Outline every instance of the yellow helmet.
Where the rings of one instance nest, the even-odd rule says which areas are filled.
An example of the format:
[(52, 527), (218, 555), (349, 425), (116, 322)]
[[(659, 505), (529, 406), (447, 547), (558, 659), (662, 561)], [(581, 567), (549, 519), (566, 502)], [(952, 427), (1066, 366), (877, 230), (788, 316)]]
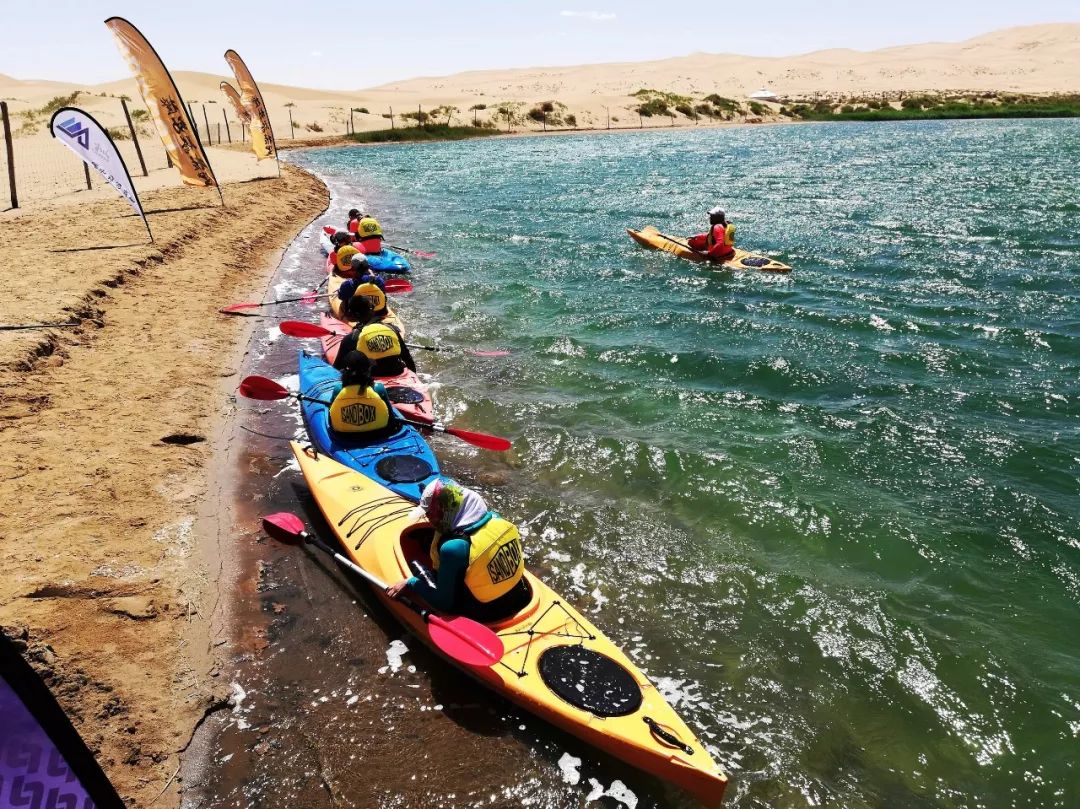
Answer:
[(382, 237), (383, 233), (382, 229), (377, 220), (372, 217), (365, 217), (358, 222), (358, 235), (361, 239), (375, 236)]
[(352, 258), (361, 253), (357, 248), (350, 244), (338, 248), (336, 252), (336, 261), (338, 269), (344, 272), (351, 270), (351, 264)]

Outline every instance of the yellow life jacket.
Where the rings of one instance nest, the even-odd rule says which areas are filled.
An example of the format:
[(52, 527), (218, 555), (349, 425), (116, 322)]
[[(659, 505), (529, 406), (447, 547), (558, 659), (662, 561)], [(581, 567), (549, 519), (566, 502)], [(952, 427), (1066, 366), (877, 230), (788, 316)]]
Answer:
[(336, 249), (336, 261), (338, 269), (343, 272), (347, 272), (351, 271), (351, 259), (362, 252), (352, 245), (345, 245)]
[(380, 225), (377, 220), (372, 217), (364, 217), (359, 221), (358, 226), (357, 233), (361, 240), (367, 239), (373, 237), (383, 237), (383, 232)]
[(343, 388), (333, 400), (329, 411), (331, 428), (336, 432), (349, 433), (357, 433), (370, 432), (387, 428), (390, 420), (390, 410), (372, 386), (362, 390), (355, 384)]
[(385, 323), (376, 322), (364, 326), (359, 335), (357, 342), (357, 349), (374, 362), (383, 359), (400, 356), (402, 352), (400, 337), (397, 331)]
[(354, 291), (354, 296), (358, 295), (367, 299), (371, 304), (374, 315), (381, 316), (387, 312), (387, 298), (384, 292), (374, 283), (368, 282), (358, 286)]
[[(723, 245), (729, 247), (733, 247), (735, 243), (735, 238), (736, 227), (733, 223), (729, 223), (725, 226)], [(709, 228), (706, 240), (706, 248), (710, 249), (717, 243), (714, 234), (715, 226)]]
[[(477, 601), (488, 603), (506, 594), (518, 584), (524, 573), (523, 549), (520, 535), (516, 526), (496, 513), (490, 513), (478, 523), (479, 527), (467, 529), (465, 538), (470, 542), (469, 563), (464, 576), (465, 584)], [(443, 541), (441, 533), (436, 532), (430, 550), (433, 569), (438, 570), (440, 562), (439, 549)]]

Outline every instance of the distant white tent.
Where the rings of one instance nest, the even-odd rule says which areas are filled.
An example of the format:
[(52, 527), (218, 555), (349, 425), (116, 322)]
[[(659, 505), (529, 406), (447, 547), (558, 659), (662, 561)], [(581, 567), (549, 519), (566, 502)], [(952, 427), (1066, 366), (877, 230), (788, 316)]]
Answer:
[(779, 103), (779, 99), (777, 95), (770, 90), (765, 89), (761, 89), (752, 93), (748, 96), (750, 100), (758, 101)]

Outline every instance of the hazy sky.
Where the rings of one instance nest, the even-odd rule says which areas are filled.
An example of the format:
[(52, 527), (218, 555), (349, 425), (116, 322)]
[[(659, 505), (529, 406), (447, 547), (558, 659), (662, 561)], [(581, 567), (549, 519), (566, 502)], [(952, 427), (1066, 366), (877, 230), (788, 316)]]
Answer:
[(866, 0), (862, 2), (774, 0), (734, 2), (557, 0), (425, 2), (418, 0), (307, 2), (276, 0), (180, 0), (176, 3), (0, 0), (0, 72), (17, 77), (96, 83), (126, 77), (128, 72), (102, 20), (111, 15), (124, 16), (142, 30), (171, 69), (227, 73), (223, 51), (235, 47), (260, 81), (333, 89), (358, 89), (412, 76), (449, 74), (463, 70), (657, 59), (700, 51), (772, 55), (791, 55), (836, 46), (865, 50), (926, 41), (956, 41), (1003, 27), (1049, 22), (1080, 22), (1080, 0)]

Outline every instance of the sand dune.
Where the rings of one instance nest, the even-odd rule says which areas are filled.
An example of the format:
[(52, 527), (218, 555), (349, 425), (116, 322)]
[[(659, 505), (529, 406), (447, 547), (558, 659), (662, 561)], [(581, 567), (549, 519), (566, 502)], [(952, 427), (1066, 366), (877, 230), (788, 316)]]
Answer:
[[(265, 83), (261, 86), (279, 139), (312, 138), (346, 132), (352, 108), (352, 124), (358, 129), (385, 128), (391, 108), (400, 126), (402, 113), (451, 106), (454, 123), (486, 119), (500, 102), (519, 102), (523, 111), (543, 100), (559, 101), (581, 126), (604, 126), (610, 113), (616, 126), (637, 125), (636, 100), (629, 95), (643, 87), (696, 96), (712, 93), (739, 99), (764, 86), (785, 97), (845, 96), (924, 91), (1001, 91), (1031, 93), (1080, 92), (1080, 24), (1064, 23), (1005, 29), (961, 42), (908, 45), (867, 52), (837, 48), (788, 57), (698, 53), (650, 62), (475, 71), (440, 77), (419, 77), (353, 92), (340, 92)], [(99, 116), (107, 127), (124, 123), (116, 96), (139, 97), (132, 78), (92, 86), (60, 82), (19, 80), (0, 74), (0, 93), (16, 115), (40, 107), (52, 97), (82, 91), (77, 103)], [(183, 96), (194, 105), (199, 125), (204, 125), (203, 106), (214, 138), (225, 105), (218, 84), (226, 76), (177, 70), (174, 74)], [(666, 127), (673, 122), (663, 116), (643, 123)], [(691, 120), (678, 116), (676, 125), (694, 125)], [(540, 127), (536, 122), (524, 122), (516, 128)], [(487, 105), (486, 110), (471, 112), (473, 105)], [(232, 125), (238, 128), (229, 109), (225, 112)]]

